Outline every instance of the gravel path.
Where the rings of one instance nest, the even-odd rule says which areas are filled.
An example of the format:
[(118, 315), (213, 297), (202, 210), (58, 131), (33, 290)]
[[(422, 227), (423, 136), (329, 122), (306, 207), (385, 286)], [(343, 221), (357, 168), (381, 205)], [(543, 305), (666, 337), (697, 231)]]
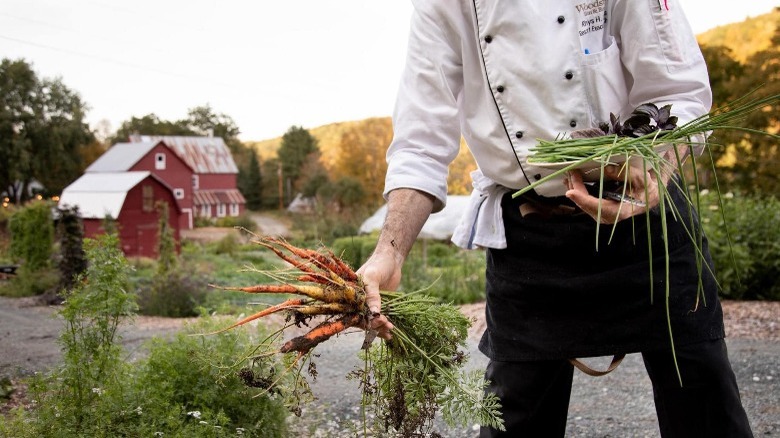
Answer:
[[(728, 336), (727, 345), (746, 410), (756, 437), (780, 437), (780, 327), (780, 303), (747, 303), (725, 302), (724, 309)], [(618, 369), (604, 377), (594, 378), (575, 371), (575, 375), (567, 425), (567, 437), (627, 437), (638, 438), (659, 436), (651, 386), (639, 353), (627, 356)], [(359, 390), (355, 382), (344, 380), (342, 371), (348, 366), (359, 367), (360, 363), (352, 353), (360, 348), (361, 338), (359, 334), (355, 336), (347, 335), (319, 350), (321, 356), (317, 359), (319, 378), (311, 387), (320, 398), (320, 404), (310, 407), (304, 418), (315, 418), (319, 428), (301, 431), (298, 436), (329, 437), (354, 436), (353, 429), (360, 424)], [(479, 318), (475, 323), (468, 343), (470, 358), (467, 366), (484, 369), (488, 361), (476, 348), (483, 321)], [(436, 430), (447, 438), (472, 438), (478, 436), (478, 426), (455, 429), (448, 428), (440, 422)], [(464, 314), (481, 315), (484, 309), (482, 304), (463, 307)], [(610, 358), (589, 359), (587, 363), (599, 369), (606, 368)]]
[[(780, 437), (780, 303), (723, 302), (728, 336), (727, 341), (732, 362), (746, 408), (756, 437)], [(639, 355), (629, 355), (615, 372), (602, 378), (592, 378), (576, 372), (568, 419), (567, 437), (659, 437), (650, 384)], [(306, 421), (296, 421), (295, 437), (334, 437), (355, 436), (355, 427), (360, 424), (359, 393), (356, 382), (344, 378), (345, 371), (360, 366), (356, 353), (362, 341), (362, 335), (356, 334), (342, 336), (334, 342), (327, 342), (318, 347), (319, 356), (316, 360), (319, 376), (311, 386), (319, 402), (308, 407), (303, 417)], [(0, 298), (0, 377), (11, 376), (15, 378), (45, 369), (57, 363), (60, 355), (56, 340), (61, 323), (53, 317), (54, 309), (35, 305), (29, 300)], [(133, 327), (123, 326), (124, 343), (131, 358), (142, 352), (142, 342), (154, 336), (166, 336), (176, 332), (184, 321), (159, 318), (139, 317)], [(477, 317), (468, 342), (470, 358), (467, 366), (484, 369), (487, 361), (475, 348), (482, 328), (482, 303), (463, 307), (464, 314)], [(437, 431), (447, 438), (476, 437), (478, 433), (476, 426), (452, 430), (438, 423)], [(602, 363), (590, 361), (595, 366), (604, 367)]]

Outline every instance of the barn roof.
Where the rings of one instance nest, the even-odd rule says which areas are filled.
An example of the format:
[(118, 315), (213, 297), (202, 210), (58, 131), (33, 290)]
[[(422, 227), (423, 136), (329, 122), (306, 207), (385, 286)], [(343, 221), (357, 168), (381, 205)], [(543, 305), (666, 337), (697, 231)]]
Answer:
[(136, 143), (117, 143), (111, 147), (89, 166), (85, 169), (86, 172), (116, 172), (127, 171), (156, 146), (159, 142), (140, 142)]
[(86, 173), (63, 190), (59, 202), (59, 206), (77, 206), (82, 218), (104, 218), (108, 216), (117, 219), (120, 212), (128, 191), (152, 174), (148, 171), (133, 171), (131, 172), (98, 172)]
[(186, 163), (197, 173), (202, 174), (238, 174), (238, 169), (229, 149), (221, 137), (174, 136), (157, 136), (140, 135), (131, 137), (131, 142), (140, 142), (145, 143), (162, 141), (167, 145)]
[(195, 206), (205, 205), (228, 204), (244, 204), (246, 201), (244, 197), (238, 189), (223, 189), (221, 190), (200, 190), (194, 191), (193, 202)]

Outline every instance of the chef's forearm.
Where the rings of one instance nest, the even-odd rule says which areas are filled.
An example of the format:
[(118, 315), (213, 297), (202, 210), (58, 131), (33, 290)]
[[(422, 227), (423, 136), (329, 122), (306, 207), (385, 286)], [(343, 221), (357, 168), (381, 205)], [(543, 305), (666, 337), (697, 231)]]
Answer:
[(379, 238), (375, 252), (389, 252), (402, 260), (406, 258), (423, 226), (433, 209), (435, 198), (429, 194), (412, 189), (396, 189), (388, 194), (388, 211)]

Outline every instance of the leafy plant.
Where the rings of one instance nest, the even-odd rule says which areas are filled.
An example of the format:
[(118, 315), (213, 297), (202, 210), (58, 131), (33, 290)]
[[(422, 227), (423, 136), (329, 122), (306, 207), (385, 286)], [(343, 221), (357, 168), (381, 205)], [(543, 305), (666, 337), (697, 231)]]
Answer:
[(120, 380), (125, 369), (120, 354), (118, 328), (121, 319), (133, 314), (135, 307), (132, 295), (127, 292), (127, 263), (117, 247), (116, 236), (105, 235), (96, 240), (87, 240), (87, 256), (90, 262), (86, 274), (79, 276), (73, 289), (67, 296), (59, 313), (65, 323), (59, 339), (63, 352), (63, 365), (50, 375), (34, 379), (30, 385), (31, 393), (39, 408), (35, 411), (34, 418), (44, 431), (49, 426), (54, 436), (90, 435), (90, 431), (99, 426), (104, 413), (96, 410), (102, 387)]
[(203, 274), (197, 273), (190, 267), (185, 266), (165, 274), (157, 274), (151, 279), (143, 279), (138, 282), (137, 298), (139, 306), (139, 313), (143, 315), (171, 317), (177, 318), (198, 316), (200, 308), (206, 300), (208, 282)]
[[(722, 297), (733, 299), (756, 300), (780, 300), (780, 226), (780, 200), (773, 196), (752, 196), (744, 194), (726, 194), (720, 204), (715, 193), (703, 192), (702, 203), (704, 207), (701, 212), (703, 227), (708, 238)], [(727, 232), (732, 245), (728, 244)]]
[(51, 205), (46, 202), (30, 202), (24, 207), (16, 211), (10, 219), (9, 224), (11, 238), (10, 253), (13, 258), (22, 262), (30, 272), (50, 266), (54, 239), (54, 227), (51, 215)]
[(10, 281), (4, 282), (0, 282), (0, 295), (12, 297), (20, 297), (39, 296), (56, 289), (60, 280), (60, 274), (55, 268), (47, 267), (32, 271), (27, 266), (23, 265), (17, 269), (16, 274)]
[(238, 216), (228, 216), (216, 219), (215, 226), (220, 227), (234, 228), (237, 227), (253, 231), (257, 229), (257, 223), (253, 220), (249, 214), (245, 213), (245, 214)]
[[(440, 408), (448, 421), (475, 421), (500, 429), (503, 424), (496, 395), (485, 393), (485, 379), (474, 375), (463, 376), (460, 370), (465, 355), (459, 350), (464, 346), (470, 321), (455, 307), (419, 292), (413, 293), (382, 292), (383, 312), (394, 324), (393, 339), (375, 347), (377, 352), (367, 354), (366, 368), (356, 374), (361, 381), (364, 393), (364, 404), (376, 410), (385, 431), (389, 428), (406, 437), (419, 436), (430, 429), (435, 415)], [(293, 388), (282, 388), (283, 393), (293, 394), (294, 408), (300, 405), (300, 396), (309, 393), (308, 386), (302, 376), (305, 364), (310, 362), (315, 348), (332, 337), (354, 327), (365, 327), (371, 316), (366, 301), (366, 291), (361, 279), (342, 259), (326, 249), (318, 251), (301, 248), (279, 239), (255, 236), (254, 243), (268, 249), (290, 265), (293, 269), (258, 272), (278, 283), (247, 286), (216, 286), (222, 289), (269, 295), (298, 295), (248, 316), (217, 332), (227, 331), (278, 312), (287, 312), (288, 326), (284, 327), (272, 338), (258, 345), (258, 357), (268, 357), (278, 354), (294, 353), (288, 369), (294, 370)], [(305, 333), (280, 344), (276, 341), (290, 325), (315, 326)]]
[[(220, 322), (205, 318), (171, 340), (153, 339), (147, 357), (134, 364), (127, 363), (119, 343), (118, 324), (134, 315), (133, 295), (126, 290), (130, 268), (119, 249), (116, 235), (105, 235), (95, 240), (87, 240), (88, 270), (67, 298), (60, 313), (66, 323), (60, 339), (63, 350), (63, 365), (51, 373), (33, 378), (29, 383), (32, 409), (19, 408), (8, 417), (0, 416), (0, 436), (19, 437), (78, 437), (155, 436), (198, 437), (245, 436), (279, 438), (286, 435), (286, 415), (282, 403), (254, 386), (247, 386), (244, 377), (230, 370), (242, 363), (258, 340), (267, 336), (261, 327), (253, 333), (233, 333), (207, 337), (190, 336), (196, 332), (213, 330)], [(279, 366), (269, 359), (261, 363), (265, 370)]]
[(84, 234), (83, 229), (83, 225), (78, 212), (78, 207), (62, 208), (58, 209), (59, 216), (58, 225), (58, 232), (60, 244), (60, 256), (59, 260), (60, 282), (59, 289), (70, 290), (75, 284), (76, 278), (87, 269), (87, 260), (83, 245)]
[(262, 367), (264, 373), (279, 366), (269, 359), (252, 363), (240, 361), (251, 353), (256, 344), (267, 335), (261, 325), (251, 331), (234, 332), (213, 336), (197, 336), (195, 334), (214, 331), (224, 323), (218, 319), (205, 317), (200, 319), (170, 340), (157, 338), (151, 342), (148, 358), (138, 366), (138, 371), (135, 377), (134, 397), (140, 404), (145, 414), (157, 419), (164, 419), (172, 414), (174, 418), (158, 426), (161, 431), (179, 436), (205, 436), (234, 435), (276, 438), (285, 437), (287, 428), (285, 422), (288, 412), (278, 397), (271, 396), (251, 381), (247, 382), (246, 374)]

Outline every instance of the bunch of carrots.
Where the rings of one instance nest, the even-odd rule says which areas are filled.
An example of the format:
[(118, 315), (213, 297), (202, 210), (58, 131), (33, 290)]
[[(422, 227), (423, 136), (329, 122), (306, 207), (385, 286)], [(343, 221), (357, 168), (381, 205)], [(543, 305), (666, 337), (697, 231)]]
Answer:
[[(391, 430), (402, 436), (419, 436), (430, 431), (438, 411), (450, 425), (477, 423), (503, 428), (497, 397), (483, 392), (487, 383), (479, 372), (466, 373), (461, 371), (465, 356), (460, 349), (464, 346), (470, 321), (454, 306), (440, 302), (422, 293), (382, 292), (384, 314), (394, 322), (393, 340), (374, 343), (362, 353), (366, 369), (352, 371), (349, 376), (359, 378), (363, 393), (363, 406), (373, 408), (385, 431)], [(261, 272), (277, 283), (235, 287), (211, 285), (217, 288), (255, 294), (289, 294), (293, 297), (254, 313), (217, 332), (227, 331), (275, 313), (286, 312), (288, 322), (280, 331), (281, 335), (290, 326), (314, 326), (303, 334), (277, 344), (257, 346), (273, 354), (293, 354), (290, 369), (311, 360), (312, 352), (318, 345), (351, 328), (364, 332), (372, 315), (366, 303), (366, 291), (361, 278), (342, 259), (326, 249), (314, 250), (297, 247), (282, 239), (273, 237), (252, 235), (251, 242), (269, 250), (291, 267), (284, 269)], [(281, 391), (275, 387), (266, 390)]]
[(296, 352), (299, 358), (307, 354), (318, 344), (352, 327), (366, 326), (370, 315), (365, 299), (365, 291), (357, 275), (345, 262), (331, 252), (322, 252), (296, 247), (281, 239), (255, 236), (252, 242), (273, 251), (277, 256), (291, 265), (295, 271), (279, 271), (265, 274), (280, 280), (281, 284), (263, 284), (243, 287), (211, 286), (226, 290), (232, 290), (255, 294), (294, 294), (306, 298), (291, 298), (246, 317), (220, 331), (226, 331), (278, 312), (288, 312), (296, 325), (306, 324), (315, 316), (328, 316), (326, 320), (318, 324), (307, 333), (289, 340), (279, 349), (280, 353)]

